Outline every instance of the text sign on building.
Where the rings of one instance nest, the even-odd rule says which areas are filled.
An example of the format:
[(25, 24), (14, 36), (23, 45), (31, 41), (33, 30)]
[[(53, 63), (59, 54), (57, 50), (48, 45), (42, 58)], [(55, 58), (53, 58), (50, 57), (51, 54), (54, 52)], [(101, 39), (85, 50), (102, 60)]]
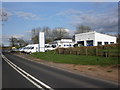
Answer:
[(39, 52), (45, 52), (45, 37), (44, 32), (39, 32)]

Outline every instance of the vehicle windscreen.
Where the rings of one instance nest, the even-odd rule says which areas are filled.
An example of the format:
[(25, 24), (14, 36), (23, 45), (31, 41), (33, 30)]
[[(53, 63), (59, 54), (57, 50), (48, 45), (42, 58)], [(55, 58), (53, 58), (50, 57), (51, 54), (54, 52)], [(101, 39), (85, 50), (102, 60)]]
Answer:
[(34, 49), (34, 47), (31, 47), (31, 49)]

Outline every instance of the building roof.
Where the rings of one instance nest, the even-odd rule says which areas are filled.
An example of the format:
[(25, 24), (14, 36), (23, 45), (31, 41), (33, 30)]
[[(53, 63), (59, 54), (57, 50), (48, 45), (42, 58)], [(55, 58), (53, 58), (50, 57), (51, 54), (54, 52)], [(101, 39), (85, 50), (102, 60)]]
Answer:
[(115, 36), (114, 36), (106, 34), (100, 33), (95, 31), (91, 31), (91, 32), (82, 33), (78, 34), (74, 34), (76, 35), (74, 36), (79, 35), (91, 34), (95, 34), (96, 33), (109, 36), (113, 37), (117, 37)]

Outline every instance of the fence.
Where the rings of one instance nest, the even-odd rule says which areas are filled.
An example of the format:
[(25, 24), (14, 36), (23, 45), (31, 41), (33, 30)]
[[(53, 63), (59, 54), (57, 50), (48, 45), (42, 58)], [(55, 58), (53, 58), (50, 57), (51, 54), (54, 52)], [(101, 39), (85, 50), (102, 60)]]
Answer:
[(110, 45), (96, 46), (91, 46), (87, 47), (85, 46), (81, 47), (69, 48), (58, 48), (56, 49), (56, 53), (61, 54), (69, 54), (80, 55), (84, 55), (89, 56), (87, 55), (93, 56), (97, 56), (112, 57), (119, 57), (120, 55), (119, 51), (118, 48), (119, 50), (118, 44), (112, 44)]

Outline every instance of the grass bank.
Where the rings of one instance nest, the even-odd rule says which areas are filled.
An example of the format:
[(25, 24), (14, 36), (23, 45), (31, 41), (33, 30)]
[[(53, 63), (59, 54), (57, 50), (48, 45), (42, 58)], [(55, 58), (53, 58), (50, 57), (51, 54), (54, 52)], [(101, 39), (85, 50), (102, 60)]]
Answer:
[[(70, 64), (74, 64), (89, 65), (99, 65), (103, 66), (112, 65), (117, 65), (118, 63), (118, 57), (106, 57), (108, 58), (104, 57), (96, 56), (91, 56), (77, 55), (63, 54), (57, 54), (53, 52), (55, 51), (48, 51), (50, 52), (45, 52), (35, 53), (31, 54), (31, 56), (42, 59), (48, 61), (58, 63)], [(120, 65), (120, 62), (119, 63)]]

